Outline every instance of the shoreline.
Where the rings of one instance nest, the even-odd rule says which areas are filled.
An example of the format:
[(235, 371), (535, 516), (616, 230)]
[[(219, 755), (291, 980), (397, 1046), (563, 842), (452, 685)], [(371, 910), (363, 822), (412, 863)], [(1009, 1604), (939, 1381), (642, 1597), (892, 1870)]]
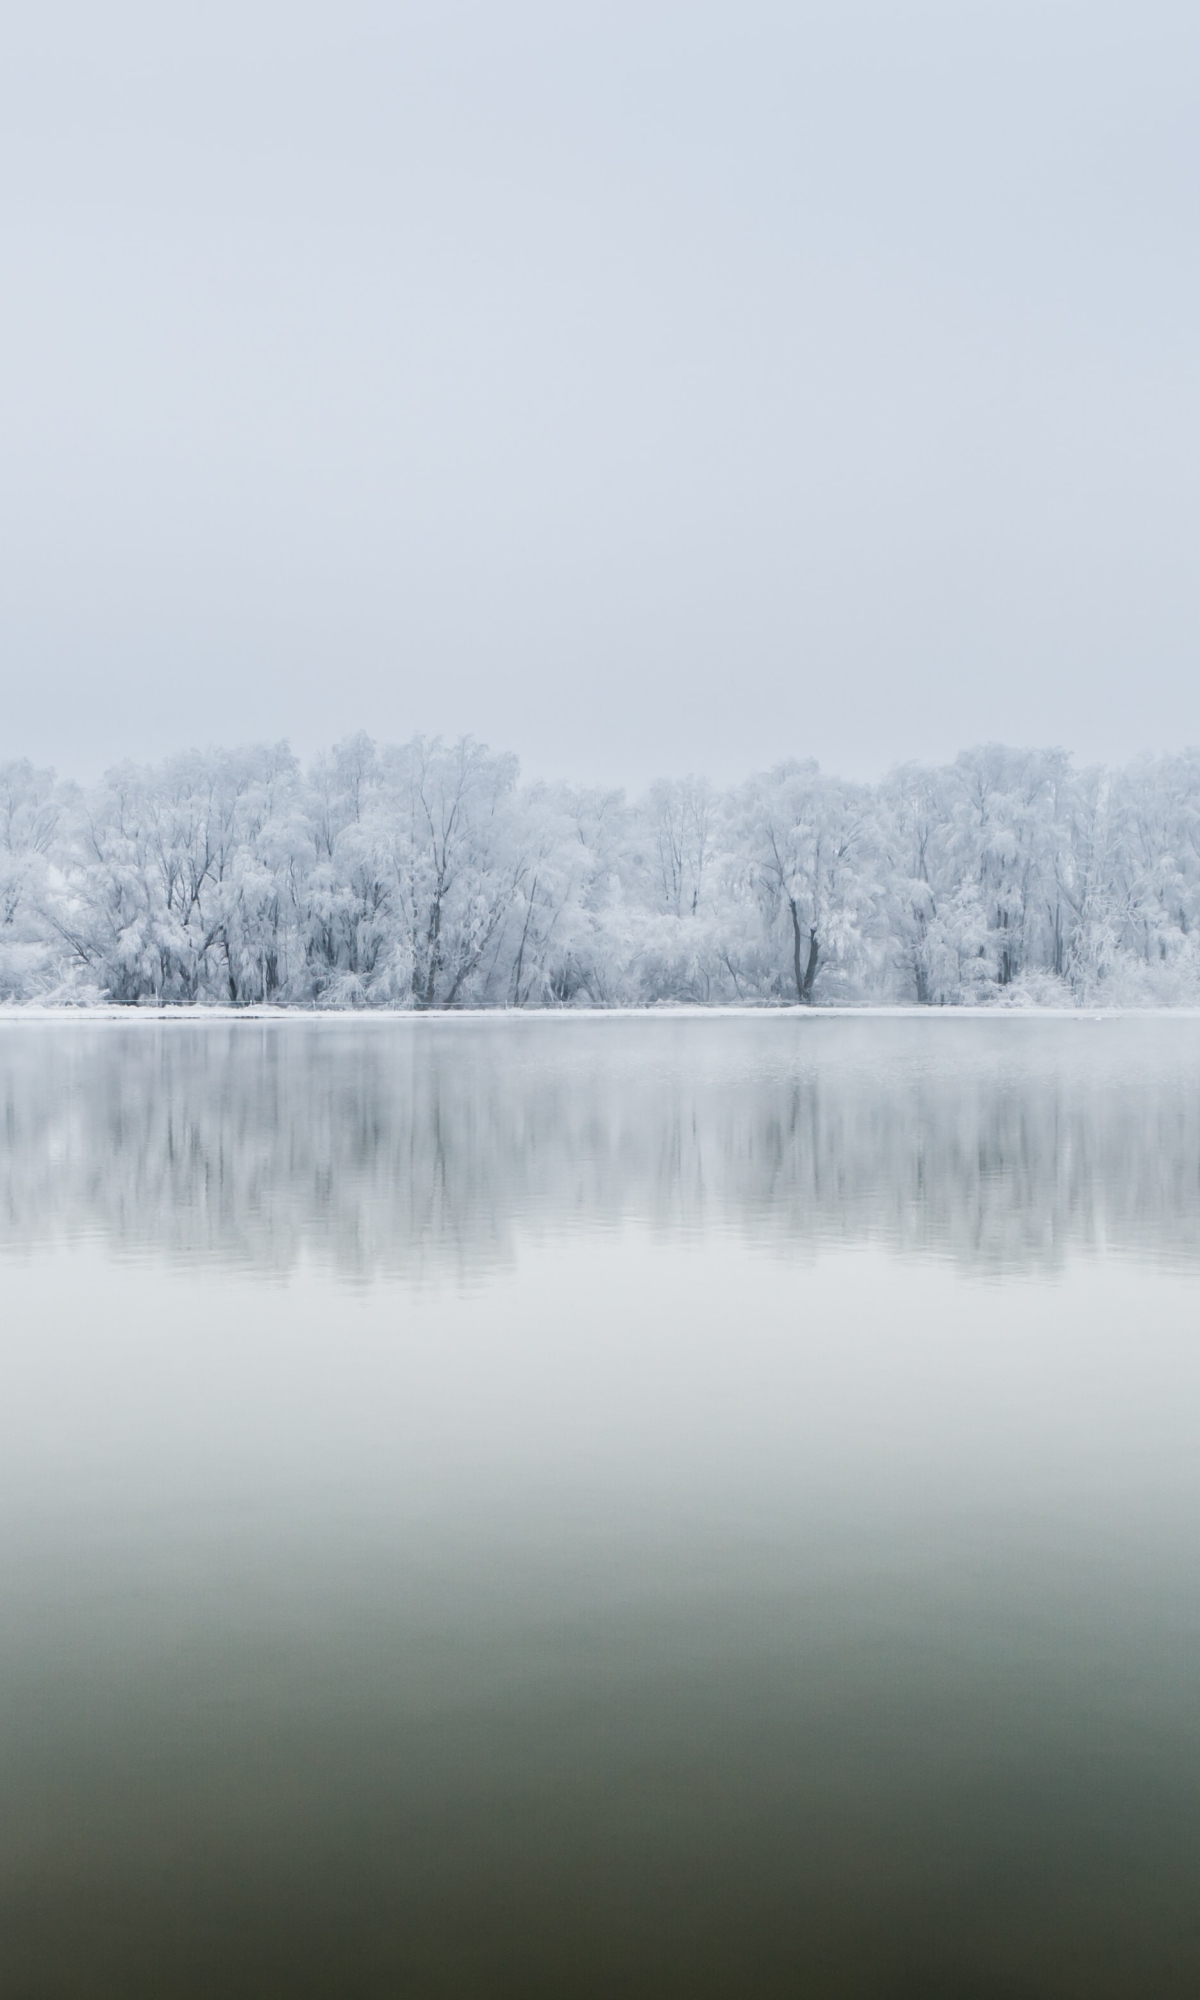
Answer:
[(928, 1006), (913, 1004), (846, 1006), (754, 1006), (682, 1004), (641, 1007), (400, 1009), (195, 1005), (168, 1004), (161, 1007), (107, 1003), (84, 1005), (12, 1002), (0, 1005), (0, 1024), (40, 1024), (72, 1022), (81, 1025), (179, 1024), (202, 1025), (324, 1023), (341, 1024), (643, 1020), (783, 1019), (788, 1020), (997, 1020), (1090, 1022), (1121, 1019), (1200, 1020), (1200, 1006), (1053, 1007), (1036, 1005)]

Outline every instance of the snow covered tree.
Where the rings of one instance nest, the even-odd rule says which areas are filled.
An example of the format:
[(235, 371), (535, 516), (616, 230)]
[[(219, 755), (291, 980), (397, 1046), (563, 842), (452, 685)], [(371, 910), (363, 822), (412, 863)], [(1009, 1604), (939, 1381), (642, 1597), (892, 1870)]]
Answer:
[(516, 760), (468, 739), (381, 746), (359, 734), (302, 768), (286, 746), (187, 752), (155, 766), (121, 765), (85, 791), (19, 761), (0, 768), (0, 999), (104, 998), (126, 1004), (507, 1007), (680, 1003), (821, 1004), (887, 999), (929, 1004), (1200, 1000), (1200, 751), (1140, 761), (1121, 771), (1075, 770), (1063, 752), (983, 746), (942, 767), (904, 766), (876, 786), (851, 785), (794, 761), (725, 791), (700, 778), (660, 781), (631, 804), (617, 791), (518, 782)]

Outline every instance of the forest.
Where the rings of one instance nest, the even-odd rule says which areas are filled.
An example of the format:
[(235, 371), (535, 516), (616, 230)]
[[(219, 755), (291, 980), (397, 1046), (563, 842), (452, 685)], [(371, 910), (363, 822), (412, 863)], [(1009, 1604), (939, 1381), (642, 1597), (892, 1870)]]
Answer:
[(633, 802), (618, 791), (521, 780), (517, 760), (468, 739), (383, 746), (360, 734), (303, 766), (286, 746), (188, 752), (153, 766), (122, 764), (89, 789), (17, 760), (0, 767), (0, 1001), (18, 1003), (444, 1009), (705, 1005), (1171, 1005), (1200, 1003), (1200, 751), (1077, 770), (1066, 752), (985, 746), (938, 767), (906, 764), (875, 785), (846, 782), (794, 760), (727, 789), (693, 777), (658, 781)]

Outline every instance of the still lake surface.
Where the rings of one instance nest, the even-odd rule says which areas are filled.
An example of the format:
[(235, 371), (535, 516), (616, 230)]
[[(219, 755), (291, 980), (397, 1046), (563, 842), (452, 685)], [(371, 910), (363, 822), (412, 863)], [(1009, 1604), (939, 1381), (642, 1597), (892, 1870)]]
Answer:
[(854, 1996), (854, 2000), (1027, 2000), (1200, 1993), (1200, 1020), (757, 1017), (0, 1023), (0, 1991), (10, 2000), (602, 1997)]

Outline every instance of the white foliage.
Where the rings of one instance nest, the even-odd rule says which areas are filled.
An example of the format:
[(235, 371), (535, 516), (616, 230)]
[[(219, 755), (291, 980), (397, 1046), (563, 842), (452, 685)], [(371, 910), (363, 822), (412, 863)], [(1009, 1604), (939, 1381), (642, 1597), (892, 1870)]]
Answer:
[(620, 793), (518, 782), (516, 760), (471, 741), (416, 740), (388, 749), (358, 735), (302, 769), (285, 746), (188, 753), (154, 767), (120, 766), (86, 792), (20, 762), (0, 767), (0, 1000), (411, 1008), (910, 1001), (927, 1005), (1176, 1004), (1200, 1000), (1200, 753), (1076, 773), (1062, 751), (972, 750), (944, 768), (905, 766), (876, 787), (847, 784), (793, 761), (723, 793), (701, 778), (659, 782), (631, 806)]

